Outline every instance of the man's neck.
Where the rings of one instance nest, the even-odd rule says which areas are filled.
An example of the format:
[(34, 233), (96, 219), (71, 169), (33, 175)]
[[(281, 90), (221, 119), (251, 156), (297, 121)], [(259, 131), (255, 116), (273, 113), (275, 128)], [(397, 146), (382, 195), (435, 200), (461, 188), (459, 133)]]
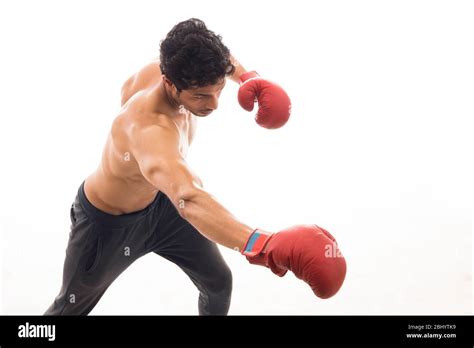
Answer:
[(174, 98), (169, 90), (165, 86), (163, 80), (157, 84), (152, 93), (152, 98), (156, 101), (154, 104), (154, 112), (165, 114), (177, 122), (181, 122), (180, 119), (185, 119), (195, 116), (191, 113), (180, 104), (179, 101)]
[(164, 98), (168, 104), (173, 110), (178, 111), (179, 111), (180, 105), (178, 101), (173, 97), (171, 93), (166, 87), (165, 83), (162, 80), (160, 83), (160, 88), (165, 98)]

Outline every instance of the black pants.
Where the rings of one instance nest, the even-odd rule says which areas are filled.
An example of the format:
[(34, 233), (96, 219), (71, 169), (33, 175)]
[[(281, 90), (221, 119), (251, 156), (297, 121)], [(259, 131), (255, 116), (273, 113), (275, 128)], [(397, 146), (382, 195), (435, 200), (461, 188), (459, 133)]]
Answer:
[(178, 214), (177, 210), (165, 194), (159, 192), (153, 202), (142, 210), (128, 214), (115, 216), (99, 210), (90, 203), (84, 194), (84, 183), (82, 183), (71, 209), (71, 227), (64, 265), (62, 286), (59, 294), (44, 315), (87, 315), (94, 307), (111, 284), (126, 268), (143, 255), (153, 252), (176, 264), (188, 275), (199, 291), (198, 308), (200, 315), (227, 315), (230, 304), (232, 285), (232, 274), (215, 243), (207, 239)]

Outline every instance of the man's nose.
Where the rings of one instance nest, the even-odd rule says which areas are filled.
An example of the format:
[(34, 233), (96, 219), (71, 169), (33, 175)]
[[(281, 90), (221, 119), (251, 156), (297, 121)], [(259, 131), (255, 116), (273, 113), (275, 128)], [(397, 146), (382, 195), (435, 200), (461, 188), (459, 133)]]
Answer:
[(209, 109), (216, 110), (218, 107), (218, 97), (212, 97), (210, 101), (207, 105), (208, 110)]

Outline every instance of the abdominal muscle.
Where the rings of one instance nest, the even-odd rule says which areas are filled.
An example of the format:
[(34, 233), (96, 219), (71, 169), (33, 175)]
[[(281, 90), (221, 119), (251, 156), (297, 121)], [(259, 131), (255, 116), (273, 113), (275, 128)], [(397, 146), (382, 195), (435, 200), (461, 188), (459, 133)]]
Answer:
[(146, 208), (154, 199), (158, 193), (158, 189), (152, 185), (145, 179), (141, 173), (137, 162), (129, 152), (120, 150), (116, 148), (111, 135), (109, 135), (103, 151), (101, 162), (99, 166), (85, 181), (84, 188), (86, 196), (91, 203), (97, 208), (102, 211), (113, 215), (120, 215), (135, 212)]
[[(84, 188), (86, 196), (92, 205), (104, 212), (114, 215), (120, 215), (135, 212), (145, 208), (155, 199), (158, 190), (150, 185), (136, 184), (130, 182), (125, 179), (112, 178), (102, 173), (100, 173), (99, 169), (86, 179)], [(100, 190), (96, 189), (100, 186)]]

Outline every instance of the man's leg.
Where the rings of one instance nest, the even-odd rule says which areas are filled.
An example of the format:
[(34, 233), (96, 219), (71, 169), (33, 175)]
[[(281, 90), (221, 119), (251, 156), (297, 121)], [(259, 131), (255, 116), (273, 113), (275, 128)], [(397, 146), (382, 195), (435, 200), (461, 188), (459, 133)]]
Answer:
[[(64, 263), (62, 287), (59, 294), (43, 315), (86, 315), (93, 309), (107, 289), (120, 274), (137, 259), (144, 254), (144, 241), (146, 236), (143, 232), (149, 225), (146, 219), (141, 219), (138, 223), (123, 227), (113, 227), (101, 225), (95, 216), (93, 220), (90, 213), (86, 214), (84, 207), (85, 202), (77, 197), (71, 209), (71, 230)], [(116, 221), (114, 217), (110, 215), (111, 221)], [(121, 216), (118, 220), (128, 218)], [(89, 210), (94, 209), (90, 205)]]
[(154, 252), (179, 266), (189, 277), (199, 290), (198, 310), (200, 315), (227, 315), (230, 306), (232, 287), (232, 274), (215, 243), (206, 238), (178, 214), (174, 206), (168, 201), (163, 215), (155, 233)]
[(215, 243), (208, 240), (190, 225), (182, 228), (176, 233), (180, 238), (173, 239), (177, 244), (169, 245), (163, 249), (155, 251), (155, 253), (174, 263), (178, 266), (188, 275), (200, 292), (199, 295), (198, 305), (199, 315), (227, 315), (230, 306), (232, 287), (232, 273), (223, 258)]

